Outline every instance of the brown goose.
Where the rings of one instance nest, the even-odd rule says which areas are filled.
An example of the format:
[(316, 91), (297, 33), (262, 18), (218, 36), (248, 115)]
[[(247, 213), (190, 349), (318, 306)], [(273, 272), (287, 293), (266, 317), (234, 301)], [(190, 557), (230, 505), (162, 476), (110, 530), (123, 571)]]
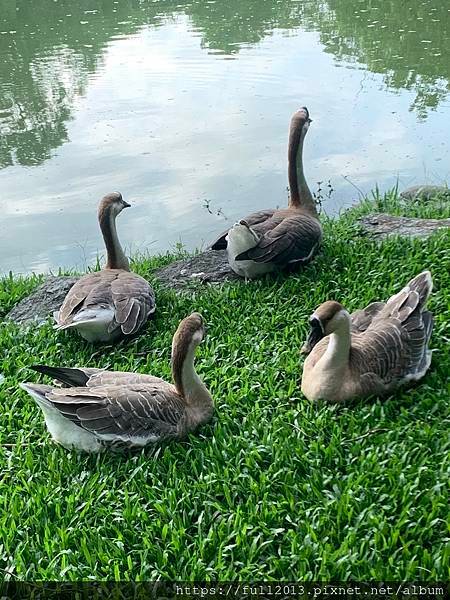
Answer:
[(371, 395), (384, 395), (392, 392), (401, 385), (422, 379), (431, 364), (431, 352), (428, 347), (433, 327), (433, 316), (426, 308), (426, 303), (432, 289), (432, 279), (429, 271), (424, 271), (409, 282), (404, 288), (385, 303), (377, 302), (350, 315), (340, 303), (333, 301), (328, 301), (319, 306), (310, 318), (311, 332), (302, 352), (310, 353), (304, 363), (301, 390), (308, 399), (340, 402), (355, 397), (363, 397)]
[(302, 154), (304, 140), (311, 121), (307, 108), (303, 107), (292, 116), (290, 127), (288, 149), (288, 177), (290, 192), (288, 208), (263, 210), (249, 215), (220, 236), (210, 247), (214, 250), (227, 248), (229, 263), (234, 272), (243, 277), (252, 278), (279, 269), (298, 264), (306, 264), (313, 258), (320, 244), (322, 233), (315, 202), (309, 189), (304, 175)]
[(34, 370), (49, 375), (63, 383), (64, 387), (27, 383), (20, 384), (36, 401), (42, 410), (48, 429), (54, 440), (66, 448), (96, 453), (109, 446), (136, 448), (166, 440), (181, 439), (211, 418), (213, 413), (213, 402), (209, 392), (195, 371), (194, 360), (196, 349), (206, 334), (201, 314), (193, 313), (181, 322), (173, 338), (172, 349), (172, 367), (173, 385), (159, 378), (143, 374), (107, 371), (97, 369), (33, 366)]
[(155, 311), (155, 296), (152, 288), (145, 279), (130, 271), (129, 264), (118, 239), (115, 220), (118, 214), (130, 205), (124, 201), (120, 193), (116, 192), (103, 197), (98, 210), (98, 220), (107, 251), (107, 262), (105, 267), (98, 272), (89, 273), (78, 280), (68, 293), (59, 311), (55, 313), (56, 329), (76, 329), (82, 337), (91, 342), (110, 342), (122, 335), (131, 335), (138, 331)]

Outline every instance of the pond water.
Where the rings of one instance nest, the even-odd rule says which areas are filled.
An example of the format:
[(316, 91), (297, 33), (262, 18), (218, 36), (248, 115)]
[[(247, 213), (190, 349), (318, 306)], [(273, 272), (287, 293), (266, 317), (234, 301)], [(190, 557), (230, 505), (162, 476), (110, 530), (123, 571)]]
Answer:
[(238, 218), (254, 210), (286, 203), (286, 142), (290, 115), (299, 107), (306, 104), (313, 120), (305, 144), (305, 171), (312, 190), (320, 188), (325, 212), (334, 214), (378, 185), (380, 189), (424, 183), (442, 184), (450, 179), (450, 60), (450, 4), (441, 0), (360, 0), (192, 0), (188, 1), (104, 0), (0, 0), (0, 272), (42, 272), (60, 267), (84, 267), (104, 252), (96, 221), (96, 206), (103, 194), (118, 189), (133, 206), (119, 217), (119, 234), (128, 252), (160, 252), (182, 243), (189, 249), (202, 246)]

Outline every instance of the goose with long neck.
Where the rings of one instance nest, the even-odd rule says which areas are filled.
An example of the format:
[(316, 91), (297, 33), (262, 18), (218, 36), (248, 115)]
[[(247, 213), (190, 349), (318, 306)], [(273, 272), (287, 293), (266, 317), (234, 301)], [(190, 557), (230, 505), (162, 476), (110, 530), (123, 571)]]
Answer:
[(120, 193), (116, 192), (107, 195), (101, 200), (98, 210), (98, 219), (107, 252), (106, 266), (102, 270), (82, 276), (69, 291), (59, 311), (55, 313), (56, 329), (76, 329), (82, 337), (91, 342), (111, 342), (124, 335), (131, 335), (137, 332), (155, 311), (155, 297), (152, 287), (145, 279), (130, 271), (129, 263), (118, 238), (115, 220), (122, 210), (130, 206), (122, 197)]
[(350, 315), (341, 304), (335, 301), (327, 301), (316, 309), (310, 319), (310, 334), (302, 350), (309, 355), (304, 363), (301, 389), (305, 396), (311, 400), (324, 400), (330, 402), (341, 402), (351, 398), (373, 395), (384, 395), (392, 392), (402, 385), (416, 381), (423, 377), (430, 366), (431, 352), (428, 347), (432, 331), (433, 321), (432, 315), (425, 307), (432, 288), (431, 273), (425, 271), (413, 279), (398, 293), (385, 302), (376, 302)]
[(307, 108), (303, 107), (293, 115), (290, 126), (288, 148), (288, 177), (290, 192), (288, 207), (284, 209), (270, 209), (253, 213), (238, 222), (229, 230), (221, 234), (211, 247), (214, 250), (227, 249), (229, 263), (234, 272), (245, 278), (252, 278), (278, 269), (307, 264), (315, 255), (321, 242), (322, 232), (314, 200), (306, 181), (303, 165), (303, 144), (311, 121)]
[(60, 387), (31, 383), (20, 384), (22, 388), (33, 397), (41, 409), (48, 429), (53, 439), (68, 449), (74, 449), (89, 452), (98, 452), (108, 447), (120, 446), (130, 448), (138, 448), (165, 441), (182, 439), (212, 418), (214, 407), (211, 394), (196, 372), (194, 362), (197, 347), (204, 340), (205, 330), (202, 315), (195, 312), (181, 322), (174, 336), (172, 346), (172, 384), (151, 375), (84, 368), (51, 367), (37, 364), (33, 369), (60, 381), (65, 387)]

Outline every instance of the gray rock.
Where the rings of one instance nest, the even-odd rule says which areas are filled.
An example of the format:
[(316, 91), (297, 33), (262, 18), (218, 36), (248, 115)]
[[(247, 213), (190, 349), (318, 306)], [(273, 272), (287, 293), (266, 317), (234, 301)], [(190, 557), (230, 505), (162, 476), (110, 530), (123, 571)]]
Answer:
[(417, 200), (423, 200), (428, 201), (434, 198), (450, 197), (450, 189), (446, 187), (442, 186), (428, 185), (419, 185), (417, 186), (413, 186), (403, 191), (400, 195), (403, 199), (412, 201)]
[(47, 278), (42, 285), (37, 288), (34, 293), (20, 301), (6, 316), (7, 319), (24, 324), (31, 321), (41, 323), (47, 320), (48, 316), (52, 316), (53, 312), (59, 309), (66, 295), (70, 289), (78, 279), (79, 277), (53, 276)]
[(175, 288), (181, 288), (197, 282), (206, 283), (221, 283), (227, 281), (241, 279), (229, 267), (226, 250), (215, 251), (209, 250), (192, 257), (177, 261), (154, 272), (155, 276), (167, 286)]
[(389, 236), (394, 235), (409, 237), (425, 238), (429, 236), (439, 229), (450, 227), (450, 219), (426, 219), (402, 217), (385, 214), (373, 214), (360, 218), (358, 222), (362, 228), (363, 233), (377, 239), (383, 239)]

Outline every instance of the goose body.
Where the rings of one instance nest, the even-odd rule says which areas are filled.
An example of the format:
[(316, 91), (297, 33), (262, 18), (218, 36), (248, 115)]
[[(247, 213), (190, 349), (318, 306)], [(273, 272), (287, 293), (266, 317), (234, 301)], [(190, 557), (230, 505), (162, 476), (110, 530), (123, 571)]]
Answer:
[(99, 205), (98, 217), (107, 250), (107, 262), (106, 267), (97, 272), (87, 274), (79, 279), (69, 291), (59, 311), (55, 313), (56, 329), (76, 329), (82, 337), (91, 342), (112, 342), (121, 336), (135, 334), (155, 311), (155, 297), (152, 287), (145, 279), (134, 273), (130, 272), (128, 260), (124, 254), (117, 236), (115, 220), (122, 209), (131, 206), (123, 201), (121, 194), (113, 193), (104, 197)]
[(229, 263), (234, 272), (243, 277), (252, 278), (279, 269), (295, 265), (306, 264), (313, 258), (319, 247), (322, 236), (322, 231), (314, 200), (306, 182), (303, 170), (303, 143), (311, 121), (307, 108), (303, 107), (292, 116), (290, 129), (288, 151), (288, 175), (290, 191), (289, 206), (284, 209), (269, 209), (250, 214), (221, 235), (211, 246), (212, 250), (227, 249)]
[(93, 369), (39, 366), (32, 367), (37, 371), (53, 377), (62, 383), (63, 387), (31, 383), (24, 383), (20, 386), (33, 397), (42, 410), (47, 427), (53, 439), (66, 448), (90, 452), (98, 452), (108, 447), (120, 446), (130, 448), (137, 448), (167, 440), (181, 439), (211, 418), (213, 411), (213, 402), (209, 392), (194, 370), (194, 352), (204, 336), (203, 318), (198, 313), (194, 313), (181, 322), (173, 339), (172, 350), (172, 364), (173, 384), (151, 375)]
[(339, 302), (328, 301), (318, 307), (310, 319), (311, 332), (302, 352), (310, 353), (304, 362), (301, 389), (309, 400), (323, 400), (331, 402), (341, 402), (351, 398), (390, 394), (402, 385), (417, 381), (424, 376), (431, 363), (431, 351), (428, 347), (433, 327), (433, 316), (426, 308), (426, 302), (432, 289), (431, 273), (425, 271), (414, 278), (398, 293), (390, 298), (386, 303), (377, 302), (350, 315)]

